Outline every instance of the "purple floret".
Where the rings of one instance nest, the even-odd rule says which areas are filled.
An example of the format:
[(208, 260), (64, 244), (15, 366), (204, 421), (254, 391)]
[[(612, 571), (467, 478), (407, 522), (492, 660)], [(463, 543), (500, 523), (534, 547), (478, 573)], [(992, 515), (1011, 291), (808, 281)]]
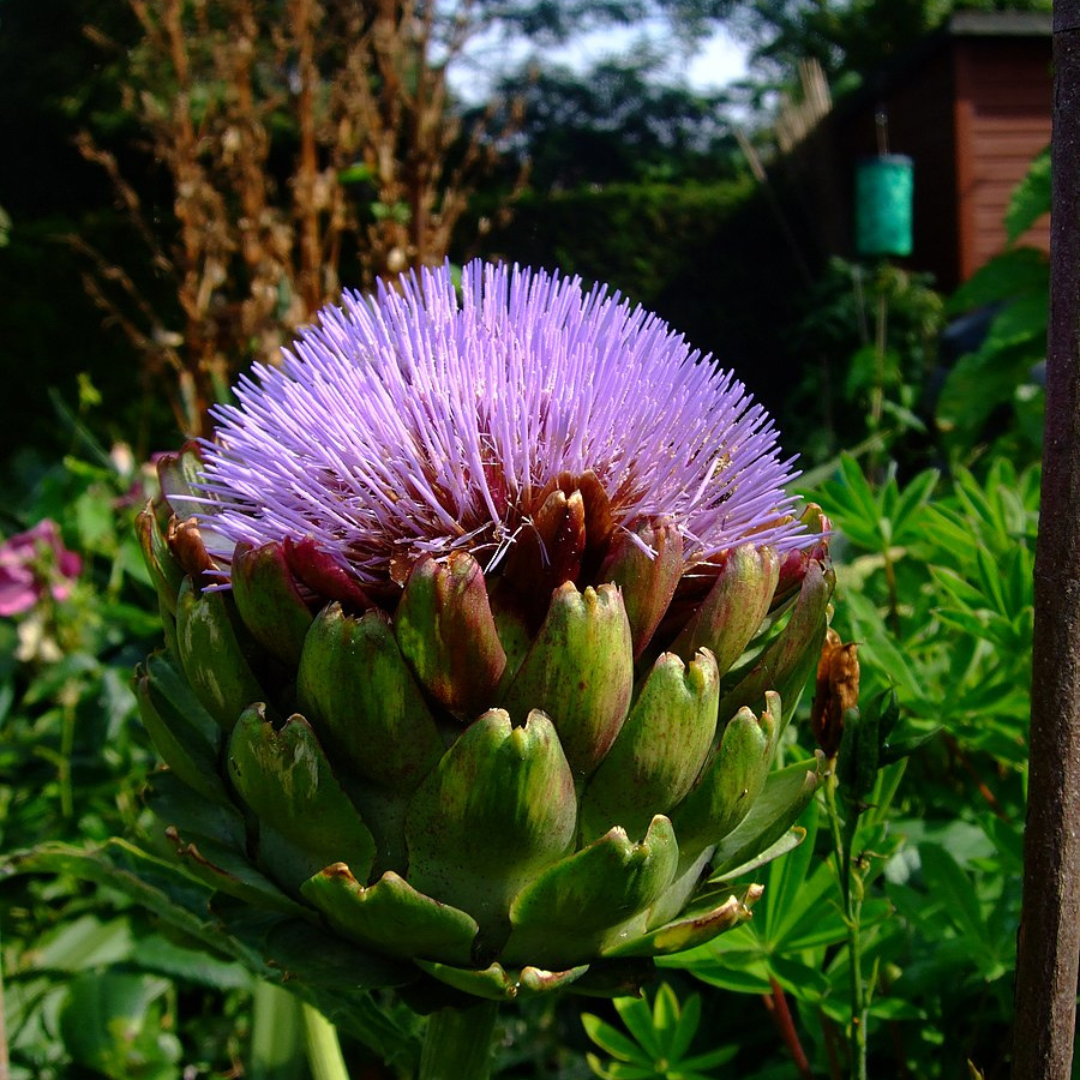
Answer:
[[(278, 367), (257, 365), (235, 390), (239, 405), (216, 408), (217, 442), (205, 444), (206, 523), (229, 544), (312, 537), (365, 582), (386, 582), (391, 560), (467, 549), (489, 566), (528, 522), (544, 485), (561, 473), (594, 472), (606, 489), (617, 525), (669, 515), (683, 531), (689, 560), (709, 558), (749, 538), (785, 550), (805, 545), (807, 536), (798, 521), (779, 521), (796, 503), (783, 489), (794, 477), (791, 460), (781, 460), (773, 423), (730, 372), (722, 372), (656, 317), (599, 288), (584, 291), (578, 279), (476, 262), (464, 267), (460, 297), (447, 266), (380, 288), (375, 298), (346, 293), (341, 306), (323, 309), (318, 327), (304, 331)], [(232, 549), (212, 552), (227, 560)]]

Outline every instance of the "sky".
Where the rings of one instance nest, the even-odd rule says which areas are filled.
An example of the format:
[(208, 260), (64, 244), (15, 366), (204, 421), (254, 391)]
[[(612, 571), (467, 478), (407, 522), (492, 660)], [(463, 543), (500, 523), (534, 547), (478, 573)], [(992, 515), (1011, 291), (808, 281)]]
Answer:
[(746, 46), (733, 40), (725, 31), (721, 30), (706, 42), (701, 52), (690, 61), (687, 72), (687, 78), (690, 84), (699, 89), (719, 89), (747, 75), (747, 51)]
[[(692, 88), (704, 91), (719, 89), (744, 76), (747, 70), (745, 45), (737, 42), (722, 28), (699, 45), (692, 57), (673, 53), (670, 71), (672, 82), (686, 81)], [(517, 66), (530, 54), (527, 47), (508, 46), (502, 41), (495, 43), (479, 40), (471, 46), (469, 59), (451, 70), (450, 81), (455, 91), (466, 100), (479, 101), (486, 98), (500, 71)], [(549, 64), (564, 64), (581, 72), (610, 55), (625, 55), (642, 36), (640, 28), (622, 30), (610, 29), (581, 36), (566, 46), (544, 50), (543, 61)]]
[[(746, 47), (734, 41), (722, 27), (699, 46), (697, 51), (688, 60), (682, 55), (674, 55), (672, 61), (672, 75), (676, 80), (683, 76), (689, 84), (698, 90), (719, 89), (746, 75)], [(641, 32), (637, 30), (608, 30), (584, 36), (564, 49), (551, 51), (548, 57), (564, 61), (581, 71), (607, 55), (624, 53), (630, 49)]]

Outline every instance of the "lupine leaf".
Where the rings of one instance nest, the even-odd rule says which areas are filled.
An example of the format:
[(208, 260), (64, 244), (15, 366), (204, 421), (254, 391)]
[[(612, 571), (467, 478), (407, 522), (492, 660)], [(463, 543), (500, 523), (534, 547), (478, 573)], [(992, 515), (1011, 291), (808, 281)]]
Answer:
[(590, 1014), (582, 1014), (582, 1023), (589, 1038), (613, 1057), (626, 1062), (637, 1062), (643, 1065), (650, 1064), (652, 1059), (646, 1055), (639, 1044), (630, 1039), (613, 1026)]
[(698, 1068), (702, 1066), (692, 1066), (684, 1059), (700, 1024), (702, 1008), (700, 994), (691, 994), (682, 1005), (674, 1030), (670, 1034), (667, 1047), (668, 1059), (681, 1062), (683, 1067), (691, 1067)]
[(650, 1062), (662, 1056), (662, 1048), (654, 1023), (653, 1014), (644, 998), (617, 998), (613, 1003), (624, 1024), (649, 1057)]

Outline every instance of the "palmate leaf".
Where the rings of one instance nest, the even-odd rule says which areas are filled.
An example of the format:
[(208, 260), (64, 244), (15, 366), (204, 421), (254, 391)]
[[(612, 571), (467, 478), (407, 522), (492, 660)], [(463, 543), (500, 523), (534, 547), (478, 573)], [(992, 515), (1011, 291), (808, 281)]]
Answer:
[(638, 998), (616, 998), (613, 1004), (630, 1035), (590, 1014), (582, 1017), (587, 1036), (616, 1060), (604, 1062), (591, 1053), (586, 1059), (595, 1075), (613, 1080), (699, 1080), (709, 1080), (704, 1071), (726, 1062), (737, 1054), (738, 1046), (725, 1046), (691, 1057), (686, 1057), (701, 1022), (701, 998), (693, 993), (683, 1005), (669, 984), (664, 983), (658, 988), (651, 1008), (646, 1000)]
[[(1004, 495), (1002, 487), (1015, 488), (1018, 482), (1011, 465), (1006, 468), (993, 466), (984, 486), (969, 470), (957, 471), (954, 493), (961, 511), (959, 519), (975, 531), (969, 535), (969, 545), (973, 549), (979, 542), (995, 544), (1003, 555), (1019, 535), (1029, 532), (1029, 515), (1027, 511), (1017, 515), (1014, 502)], [(1037, 504), (1030, 509), (1037, 509)]]
[(856, 460), (848, 454), (841, 454), (839, 476), (822, 484), (822, 498), (829, 508), (829, 516), (843, 535), (857, 546), (872, 551), (881, 550), (882, 538), (879, 524), (882, 517), (882, 508)]

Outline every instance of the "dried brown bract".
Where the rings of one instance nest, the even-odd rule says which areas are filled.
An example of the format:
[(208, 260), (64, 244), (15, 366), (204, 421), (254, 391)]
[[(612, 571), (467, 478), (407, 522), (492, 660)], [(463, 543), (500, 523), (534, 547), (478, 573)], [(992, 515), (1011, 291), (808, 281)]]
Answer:
[(829, 628), (818, 665), (814, 697), (811, 708), (811, 727), (818, 744), (828, 757), (833, 757), (838, 750), (843, 732), (843, 719), (845, 711), (858, 707), (860, 670), (857, 652), (859, 647), (854, 643), (843, 644), (837, 632)]

